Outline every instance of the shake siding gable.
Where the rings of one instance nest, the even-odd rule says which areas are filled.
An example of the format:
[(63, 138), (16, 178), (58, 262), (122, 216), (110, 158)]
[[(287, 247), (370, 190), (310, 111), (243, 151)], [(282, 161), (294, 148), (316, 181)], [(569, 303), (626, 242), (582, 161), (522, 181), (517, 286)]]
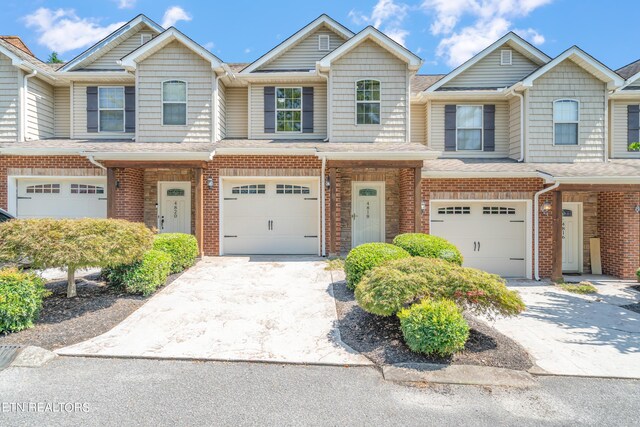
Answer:
[[(176, 41), (169, 44), (143, 61), (138, 66), (138, 138), (139, 142), (210, 142), (212, 129), (212, 86), (213, 74), (209, 63)], [(181, 80), (187, 82), (187, 126), (162, 126), (162, 82), (168, 80)]]
[[(607, 89), (605, 84), (570, 60), (565, 60), (536, 80), (533, 87), (529, 91), (529, 115), (528, 119), (529, 127), (529, 162), (598, 162), (603, 160), (604, 152), (605, 108), (605, 94)], [(578, 145), (567, 146), (553, 145), (553, 102), (559, 99), (574, 99), (580, 102)]]
[(35, 140), (54, 137), (54, 87), (38, 78), (30, 78), (28, 82), (26, 134), (26, 140)]
[(11, 60), (0, 53), (0, 142), (16, 142), (18, 137), (18, 69), (12, 65)]
[(70, 87), (54, 87), (54, 115), (55, 119), (54, 124), (54, 133), (55, 137), (64, 138), (70, 137)]
[(100, 70), (121, 70), (122, 68), (116, 62), (134, 50), (141, 46), (141, 33), (155, 34), (152, 30), (145, 26), (145, 27), (134, 33), (119, 44), (108, 51), (95, 58), (92, 62), (84, 67), (85, 69)]
[(245, 87), (228, 87), (226, 91), (226, 136), (229, 138), (247, 138), (248, 136), (247, 128), (248, 118), (248, 89)]
[[(332, 111), (333, 117), (331, 138), (333, 142), (370, 142), (399, 143), (406, 142), (408, 130), (408, 96), (407, 92), (409, 76), (406, 63), (372, 41), (365, 41), (334, 62), (331, 72), (331, 80), (333, 85), (332, 96)], [(379, 80), (381, 84), (381, 116), (379, 125), (356, 125), (355, 108), (355, 85), (357, 80), (369, 78)]]

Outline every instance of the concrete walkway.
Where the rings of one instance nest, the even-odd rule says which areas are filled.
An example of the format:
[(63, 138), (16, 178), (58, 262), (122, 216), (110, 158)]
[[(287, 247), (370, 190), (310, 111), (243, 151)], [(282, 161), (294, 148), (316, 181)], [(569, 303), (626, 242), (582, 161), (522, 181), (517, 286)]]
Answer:
[[(640, 314), (619, 306), (640, 302), (640, 293), (629, 289), (633, 283), (600, 278), (592, 279), (592, 283), (598, 288), (598, 293), (593, 295), (580, 295), (569, 293), (545, 283), (521, 280), (509, 282), (509, 286), (520, 293), (527, 307), (526, 312), (514, 319), (498, 319), (493, 325), (501, 332), (517, 341), (529, 351), (537, 365), (550, 374), (565, 375), (640, 378)], [(567, 277), (568, 282), (576, 279)]]
[(90, 340), (58, 350), (58, 354), (67, 355), (205, 359), (216, 360), (238, 360), (349, 365), (370, 365), (370, 361), (341, 342), (336, 325), (337, 317), (334, 300), (330, 294), (331, 274), (324, 270), (325, 262), (318, 257), (227, 257), (205, 258), (109, 332)]

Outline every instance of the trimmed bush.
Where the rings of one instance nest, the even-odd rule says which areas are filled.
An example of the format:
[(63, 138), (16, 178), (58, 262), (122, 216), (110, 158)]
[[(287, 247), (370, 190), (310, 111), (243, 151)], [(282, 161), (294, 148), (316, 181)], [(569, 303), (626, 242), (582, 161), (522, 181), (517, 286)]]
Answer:
[(475, 269), (463, 267), (443, 260), (417, 257), (406, 259), (394, 260), (373, 269), (365, 275), (355, 289), (355, 296), (358, 303), (364, 310), (373, 314), (384, 316), (393, 315), (405, 307), (425, 299), (437, 300), (442, 299), (453, 300), (459, 307), (477, 314), (491, 317), (496, 315), (509, 316), (516, 315), (524, 310), (525, 306), (517, 293), (507, 289), (505, 281), (499, 276)]
[(409, 233), (396, 236), (393, 241), (393, 244), (402, 248), (415, 257), (434, 258), (442, 259), (454, 263), (458, 265), (462, 265), (463, 259), (461, 252), (450, 242), (443, 238), (431, 235), (420, 233)]
[(345, 260), (345, 268), (347, 284), (348, 288), (353, 290), (365, 273), (373, 268), (382, 264), (387, 261), (410, 257), (410, 254), (403, 249), (393, 245), (385, 243), (367, 243), (352, 249), (347, 256)]
[(144, 224), (112, 219), (88, 219), (34, 219), (6, 221), (0, 224), (0, 261), (19, 262), (26, 259), (35, 268), (42, 269), (54, 267), (66, 269), (68, 274), (67, 297), (76, 297), (75, 270), (82, 268), (97, 267), (101, 268), (124, 264), (129, 264), (141, 259), (145, 252), (152, 247), (153, 234)]
[(42, 306), (43, 299), (50, 293), (45, 290), (43, 279), (35, 274), (19, 272), (16, 268), (0, 270), (0, 332), (13, 332), (18, 331), (32, 327), (34, 322), (37, 318)]
[(454, 302), (449, 300), (442, 300), (436, 301), (426, 300), (421, 303), (400, 311), (398, 315), (403, 336), (406, 344), (412, 351), (427, 354), (433, 354), (445, 357), (449, 356), (463, 349), (469, 335), (469, 326)]
[(171, 270), (172, 262), (171, 255), (162, 251), (152, 249), (145, 253), (140, 261), (134, 263), (129, 265), (123, 265), (103, 270), (103, 275), (111, 286), (123, 287), (126, 292), (132, 294), (141, 294), (145, 296), (152, 294), (159, 287), (165, 284)]
[(153, 244), (153, 249), (162, 251), (171, 255), (172, 259), (171, 273), (178, 273), (192, 266), (199, 254), (198, 244), (195, 236), (189, 234), (177, 233), (168, 233), (164, 234), (159, 234), (155, 236)]
[(640, 267), (636, 272), (636, 276), (638, 281), (640, 282)]

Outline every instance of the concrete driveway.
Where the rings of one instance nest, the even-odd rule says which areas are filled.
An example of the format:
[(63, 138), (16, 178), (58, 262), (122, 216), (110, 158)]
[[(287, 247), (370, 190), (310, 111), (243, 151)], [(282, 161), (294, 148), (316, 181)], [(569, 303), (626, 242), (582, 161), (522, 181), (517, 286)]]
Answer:
[(63, 355), (240, 360), (350, 365), (369, 365), (370, 361), (341, 342), (336, 325), (337, 319), (335, 304), (330, 292), (331, 274), (324, 270), (325, 262), (319, 257), (220, 257), (203, 259), (112, 330), (96, 338), (56, 351)]
[[(640, 378), (640, 314), (620, 307), (640, 302), (640, 294), (628, 287), (637, 283), (595, 278), (591, 281), (598, 289), (598, 295), (580, 295), (569, 293), (545, 283), (529, 281), (509, 281), (509, 287), (519, 291), (528, 309), (515, 319), (500, 319), (493, 323), (498, 330), (517, 341), (529, 351), (538, 366), (548, 373), (560, 375), (593, 376), (631, 378)], [(576, 279), (567, 277), (571, 281)]]

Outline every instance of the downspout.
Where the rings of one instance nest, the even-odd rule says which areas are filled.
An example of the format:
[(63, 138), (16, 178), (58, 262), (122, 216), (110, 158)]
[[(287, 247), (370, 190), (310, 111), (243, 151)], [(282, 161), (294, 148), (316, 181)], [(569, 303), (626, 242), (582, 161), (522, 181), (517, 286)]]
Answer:
[(320, 181), (321, 199), (321, 240), (322, 244), (321, 255), (326, 258), (326, 223), (325, 225), (326, 217), (326, 207), (325, 202), (326, 198), (325, 193), (325, 184), (326, 162), (326, 158), (324, 155), (322, 158), (321, 177)]
[(93, 155), (85, 154), (84, 154), (87, 158), (89, 162), (100, 168), (104, 170), (107, 170), (107, 168), (103, 165), (95, 160)]
[(535, 231), (534, 238), (534, 271), (535, 269), (534, 276), (535, 280), (540, 281), (539, 272), (539, 211), (539, 197), (543, 194), (547, 193), (554, 190), (559, 187), (560, 183), (556, 182), (551, 186), (546, 188), (536, 193), (534, 197), (534, 227)]
[(27, 119), (27, 113), (28, 91), (28, 79), (35, 76), (37, 74), (37, 70), (33, 69), (31, 73), (24, 76), (23, 79), (23, 93), (21, 109), (21, 121), (20, 119), (21, 136), (20, 140), (22, 142), (26, 141), (26, 137), (27, 125), (26, 123)]
[(329, 142), (331, 133), (331, 125), (332, 121), (331, 114), (331, 90), (329, 82), (329, 75), (322, 74), (320, 71), (317, 71), (317, 75), (325, 79), (327, 83), (327, 138), (322, 141), (325, 142)]
[(525, 118), (524, 109), (524, 96), (521, 94), (515, 91), (515, 89), (511, 89), (510, 94), (518, 97), (520, 101), (520, 156), (517, 162), (523, 162), (525, 157), (524, 148), (524, 116)]

